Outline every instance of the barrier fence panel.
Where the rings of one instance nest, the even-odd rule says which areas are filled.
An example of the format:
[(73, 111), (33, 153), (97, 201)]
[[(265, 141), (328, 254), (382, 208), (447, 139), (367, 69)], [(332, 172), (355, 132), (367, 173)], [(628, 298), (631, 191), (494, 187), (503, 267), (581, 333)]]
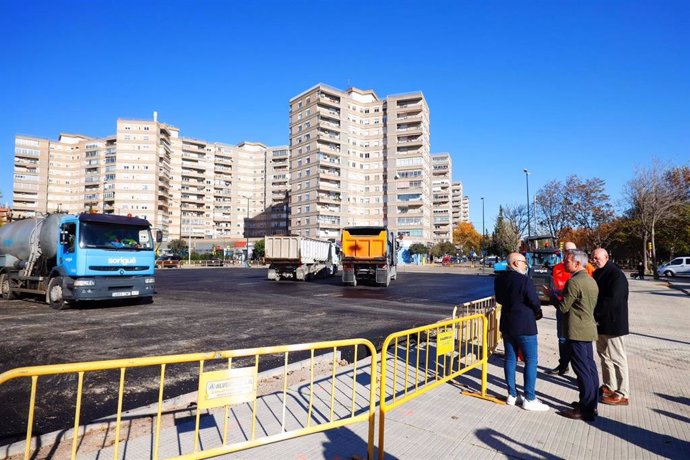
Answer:
[[(158, 400), (152, 402), (150, 437), (144, 437), (149, 457), (206, 458), (361, 422), (368, 422), (368, 456), (372, 459), (376, 400), (377, 354), (372, 342), (364, 339), (345, 340), (214, 352), (17, 368), (0, 374), (0, 387), (16, 379), (27, 379), (31, 384), (23, 455), (28, 459), (32, 454), (32, 446), (40, 446), (38, 440), (32, 438), (37, 405), (49, 405), (52, 401), (41, 399), (39, 382), (51, 376), (75, 375), (76, 381), (73, 433), (70, 456), (74, 459), (79, 454), (82, 401), (88, 386), (84, 384), (86, 375), (108, 371), (117, 372), (117, 412), (114, 418), (114, 437), (111, 429), (106, 429), (102, 445), (112, 444), (112, 458), (119, 459), (124, 457), (120, 444), (132, 440), (120, 441), (123, 430), (123, 400), (128, 396), (127, 377), (134, 368), (151, 368), (155, 371)], [(175, 380), (170, 374), (171, 366), (184, 363), (198, 366), (198, 391), (193, 427), (184, 435), (179, 431), (161, 429), (166, 379)], [(270, 358), (282, 360), (282, 372), (274, 370), (268, 390), (261, 391), (259, 365)], [(165, 443), (167, 450), (172, 443), (177, 451), (173, 453), (161, 451), (163, 434), (176, 437), (175, 442)], [(299, 373), (301, 377), (295, 385), (293, 373)], [(347, 356), (351, 364), (344, 362), (341, 356)]]
[(500, 317), (500, 305), (497, 304), (494, 296), (491, 296), (462, 304), (462, 305), (454, 307), (453, 318), (460, 316), (466, 316), (479, 313), (483, 314), (487, 317), (488, 325), (487, 324), (488, 331), (487, 338), (489, 355), (492, 355), (496, 350), (500, 341), (499, 321)]
[[(411, 400), (474, 369), (481, 369), (481, 387), (479, 393), (465, 393), (488, 400), (497, 401), (486, 394), (489, 348), (489, 321), (486, 314), (481, 312), (391, 334), (385, 339), (381, 352), (381, 368), (379, 392), (379, 458), (384, 459), (385, 413)], [(490, 299), (486, 299), (486, 306), (490, 305)], [(475, 308), (480, 308), (484, 304), (478, 304)]]

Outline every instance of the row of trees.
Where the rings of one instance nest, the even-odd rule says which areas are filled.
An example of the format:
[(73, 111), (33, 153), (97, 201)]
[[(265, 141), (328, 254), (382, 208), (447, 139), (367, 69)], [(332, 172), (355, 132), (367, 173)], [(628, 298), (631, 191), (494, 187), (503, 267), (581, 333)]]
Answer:
[[(637, 169), (633, 178), (626, 184), (618, 215), (605, 190), (605, 181), (600, 178), (583, 179), (575, 175), (567, 177), (564, 181), (554, 180), (549, 182), (536, 193), (531, 225), (531, 234), (548, 234), (556, 236), (560, 241), (573, 240), (579, 247), (588, 250), (598, 247), (606, 247), (620, 263), (642, 260), (647, 267), (656, 268), (657, 261), (668, 259), (680, 254), (690, 254), (690, 167), (665, 167), (655, 159), (649, 167)], [(526, 205), (505, 205), (500, 207), (492, 235), (483, 238), (470, 223), (460, 224), (454, 231), (454, 243), (460, 252), (467, 253), (485, 248), (490, 252), (501, 255), (517, 250), (528, 229)]]

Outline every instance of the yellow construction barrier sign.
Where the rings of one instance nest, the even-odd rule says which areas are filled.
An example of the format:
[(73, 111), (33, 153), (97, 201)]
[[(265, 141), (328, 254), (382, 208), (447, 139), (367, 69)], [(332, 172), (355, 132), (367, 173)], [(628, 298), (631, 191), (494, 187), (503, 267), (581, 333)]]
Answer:
[(437, 356), (445, 355), (454, 351), (454, 327), (446, 330), (439, 332), (437, 336), (437, 345), (436, 343)]
[(198, 407), (201, 409), (223, 407), (228, 405), (254, 401), (256, 399), (257, 387), (257, 373), (255, 367), (248, 367), (206, 372), (202, 373), (200, 377), (200, 391), (198, 397)]

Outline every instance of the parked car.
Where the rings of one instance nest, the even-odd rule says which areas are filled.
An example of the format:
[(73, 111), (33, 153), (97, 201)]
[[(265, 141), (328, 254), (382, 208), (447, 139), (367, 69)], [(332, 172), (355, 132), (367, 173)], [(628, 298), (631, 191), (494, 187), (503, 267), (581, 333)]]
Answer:
[(156, 261), (156, 268), (181, 268), (181, 257), (176, 255), (165, 255), (159, 257)]
[(678, 276), (690, 276), (690, 256), (683, 256), (681, 257), (677, 257), (670, 261), (661, 265), (657, 268), (657, 274), (669, 277)]
[(497, 263), (500, 259), (498, 256), (488, 256), (480, 260), (480, 263), (488, 267), (493, 267), (493, 265)]

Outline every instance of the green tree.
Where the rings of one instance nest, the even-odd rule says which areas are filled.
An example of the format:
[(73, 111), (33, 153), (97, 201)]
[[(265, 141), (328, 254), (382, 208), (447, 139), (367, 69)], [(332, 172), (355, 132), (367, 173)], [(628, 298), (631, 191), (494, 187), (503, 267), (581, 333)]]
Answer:
[(522, 221), (526, 222), (526, 213), (523, 212), (523, 207), (519, 206), (515, 207), (507, 207), (505, 212), (503, 206), (499, 206), (499, 214), (496, 221), (493, 237), (493, 251), (499, 255), (503, 256), (518, 250), (520, 243), (520, 226)]
[(408, 249), (411, 254), (420, 254), (425, 255), (429, 252), (427, 246), (421, 243), (414, 243)]
[(178, 254), (186, 253), (188, 247), (187, 242), (181, 239), (173, 239), (175, 240), (171, 240), (168, 244), (168, 248), (174, 253), (180, 255)]
[(448, 241), (444, 241), (436, 244), (433, 246), (430, 252), (433, 257), (441, 257), (447, 255), (455, 255), (457, 250), (454, 244)]
[(265, 254), (265, 241), (266, 240), (262, 239), (255, 243), (253, 251), (253, 259), (256, 260), (263, 258)]

